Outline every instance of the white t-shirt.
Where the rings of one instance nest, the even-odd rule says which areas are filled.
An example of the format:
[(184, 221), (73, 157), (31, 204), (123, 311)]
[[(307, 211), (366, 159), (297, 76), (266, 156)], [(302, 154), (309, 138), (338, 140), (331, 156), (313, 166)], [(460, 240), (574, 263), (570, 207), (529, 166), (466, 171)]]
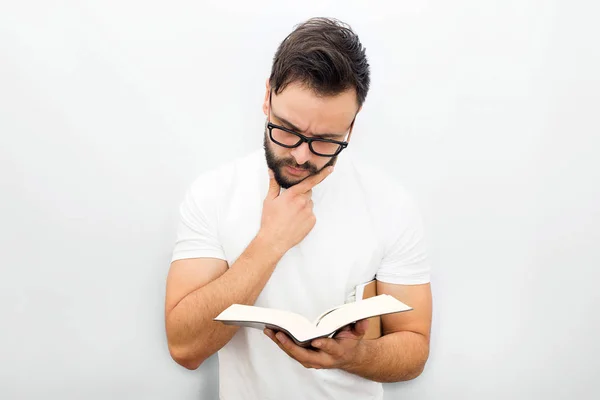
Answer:
[[(355, 286), (373, 279), (396, 284), (421, 284), (429, 282), (430, 268), (426, 254), (422, 224), (417, 206), (405, 190), (380, 171), (353, 161), (348, 150), (339, 156), (334, 172), (313, 189), (314, 213), (318, 222), (302, 242), (288, 251), (279, 263), (254, 305), (293, 311), (313, 320), (325, 310), (352, 300)], [(203, 174), (192, 184), (180, 208), (181, 220), (172, 260), (207, 257), (223, 259), (232, 265), (256, 235), (260, 227), (263, 201), (267, 193), (269, 177), (264, 153), (263, 149)], [(231, 340), (218, 352), (220, 398), (224, 400), (327, 399), (383, 399), (383, 385), (340, 370), (323, 370), (307, 369), (278, 348), (260, 329), (240, 328)]]

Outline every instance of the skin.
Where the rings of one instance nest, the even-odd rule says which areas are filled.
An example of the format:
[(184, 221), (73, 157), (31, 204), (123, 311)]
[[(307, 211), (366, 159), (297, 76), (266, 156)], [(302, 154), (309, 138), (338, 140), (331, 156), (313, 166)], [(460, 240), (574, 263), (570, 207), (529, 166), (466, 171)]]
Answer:
[[(310, 137), (317, 137), (341, 141), (348, 141), (349, 132), (352, 121), (360, 110), (357, 104), (354, 90), (350, 90), (334, 97), (324, 97), (316, 96), (313, 91), (297, 83), (290, 84), (279, 94), (272, 93), (271, 107), (269, 111), (269, 95), (271, 89), (267, 80), (265, 98), (263, 104), (263, 111), (272, 123), (285, 127)], [(324, 157), (313, 154), (306, 143), (292, 149), (284, 148), (273, 143), (268, 137), (265, 130), (265, 151), (278, 161), (276, 165), (269, 163), (275, 174), (275, 178), (280, 186), (287, 188), (316, 173), (326, 166), (334, 165), (337, 157)], [(292, 173), (285, 166), (300, 168), (296, 173)]]
[(212, 319), (233, 303), (250, 305), (254, 303), (270, 277), (278, 262), (287, 250), (299, 243), (312, 229), (316, 222), (310, 198), (311, 189), (331, 173), (331, 168), (325, 168), (318, 174), (304, 180), (280, 195), (280, 188), (271, 173), (268, 193), (263, 203), (263, 210), (259, 232), (240, 256), (229, 268), (227, 262), (218, 259), (208, 258), (187, 259), (174, 261), (171, 265), (167, 279), (165, 310), (166, 328), (169, 350), (174, 360), (188, 369), (194, 369), (228, 342), (239, 328), (232, 326), (226, 326)]
[[(223, 260), (208, 258), (187, 259), (174, 261), (169, 270), (165, 303), (165, 323), (170, 354), (177, 363), (189, 369), (197, 369), (202, 362), (222, 348), (233, 336), (239, 327), (225, 325), (212, 320), (232, 303), (253, 305), (282, 256), (291, 248), (302, 241), (316, 223), (311, 197), (313, 188), (332, 173), (331, 158), (317, 156), (311, 153), (306, 142), (294, 149), (287, 149), (266, 140), (266, 150), (282, 163), (269, 175), (269, 192), (264, 200), (260, 229), (241, 256), (230, 266)], [(377, 282), (377, 294), (389, 294), (412, 306), (412, 312), (382, 316), (382, 338), (371, 340), (363, 340), (368, 321), (361, 321), (344, 329), (331, 339), (319, 339), (312, 342), (314, 349), (305, 349), (295, 345), (284, 333), (265, 330), (266, 334), (286, 353), (307, 368), (338, 368), (374, 381), (391, 382), (413, 379), (422, 372), (428, 357), (431, 320), (431, 293), (429, 285), (399, 285)], [(328, 138), (343, 140), (347, 137), (351, 123), (359, 110), (354, 90), (349, 90), (336, 96), (318, 96), (311, 90), (299, 84), (291, 84), (278, 94), (272, 94), (271, 109), (269, 103), (270, 88), (267, 80), (263, 111), (273, 123), (296, 129), (307, 137), (328, 134)], [(303, 170), (289, 170), (286, 165), (311, 166)], [(281, 182), (293, 185), (280, 195)]]

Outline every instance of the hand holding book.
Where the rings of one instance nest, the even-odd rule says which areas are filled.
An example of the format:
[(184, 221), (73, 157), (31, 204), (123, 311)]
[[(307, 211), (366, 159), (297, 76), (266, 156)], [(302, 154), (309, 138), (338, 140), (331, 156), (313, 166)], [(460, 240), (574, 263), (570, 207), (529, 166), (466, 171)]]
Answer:
[(354, 324), (348, 325), (341, 329), (332, 339), (326, 338), (317, 339), (312, 341), (310, 348), (305, 348), (297, 345), (286, 335), (282, 332), (274, 332), (269, 329), (265, 329), (265, 334), (271, 338), (278, 347), (305, 367), (318, 369), (329, 368), (345, 369), (354, 362), (359, 351), (359, 345), (364, 336), (367, 331), (369, 320), (363, 319)]
[(236, 304), (229, 307), (214, 319), (225, 324), (236, 325), (260, 329), (268, 328), (277, 331), (284, 331), (298, 346), (309, 347), (312, 340), (323, 337), (332, 337), (344, 327), (361, 320), (376, 316), (413, 310), (412, 308), (389, 295), (382, 294), (361, 301), (345, 304), (323, 313), (317, 320), (312, 322), (300, 315), (288, 311)]

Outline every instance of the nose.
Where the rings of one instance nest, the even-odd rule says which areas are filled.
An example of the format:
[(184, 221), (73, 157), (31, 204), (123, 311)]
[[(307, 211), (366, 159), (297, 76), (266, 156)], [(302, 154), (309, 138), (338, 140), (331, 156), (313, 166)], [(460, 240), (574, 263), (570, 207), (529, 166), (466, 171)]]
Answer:
[(311, 151), (310, 151), (308, 143), (304, 142), (299, 146), (293, 149), (292, 148), (291, 154), (294, 158), (297, 164), (301, 165), (305, 163), (310, 159), (311, 155)]

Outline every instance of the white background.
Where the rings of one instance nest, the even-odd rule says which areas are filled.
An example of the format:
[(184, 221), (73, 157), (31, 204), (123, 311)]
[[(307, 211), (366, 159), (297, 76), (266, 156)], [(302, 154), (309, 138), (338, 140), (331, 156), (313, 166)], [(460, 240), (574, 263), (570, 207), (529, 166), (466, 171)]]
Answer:
[(0, 399), (216, 399), (216, 358), (192, 372), (176, 365), (167, 354), (163, 318), (164, 287), (177, 221), (177, 209), (187, 187), (199, 173), (260, 146), (264, 118), (260, 108), (275, 46), (300, 22), (311, 16), (333, 16), (349, 22), (361, 37), (372, 65), (372, 88), (354, 129), (352, 152), (387, 169), (417, 195), (426, 220), (433, 266), (434, 318), (430, 360), (424, 373), (413, 382), (385, 385), (387, 399), (600, 399), (600, 321), (598, 284), (600, 261), (600, 131), (598, 2), (588, 1), (484, 1), (478, 0), (391, 2), (361, 1), (237, 2), (226, 1), (2, 1), (0, 7)]

